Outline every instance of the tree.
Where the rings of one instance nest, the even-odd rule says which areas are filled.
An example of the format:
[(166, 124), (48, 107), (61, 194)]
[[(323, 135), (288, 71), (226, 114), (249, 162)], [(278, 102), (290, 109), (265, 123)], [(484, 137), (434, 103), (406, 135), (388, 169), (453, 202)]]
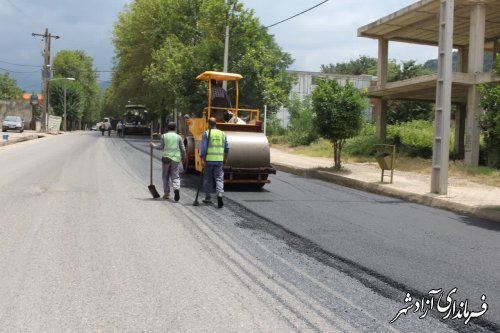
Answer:
[(363, 122), (362, 113), (366, 106), (366, 101), (365, 94), (354, 86), (351, 82), (347, 82), (343, 87), (335, 80), (319, 78), (318, 85), (312, 93), (312, 103), (313, 109), (316, 115), (315, 120), (315, 126), (319, 135), (333, 143), (334, 163), (335, 169), (339, 170), (341, 167), (341, 151), (347, 139), (356, 136), (360, 132)]
[[(388, 110), (387, 120), (389, 124), (394, 124), (406, 122), (414, 120), (432, 120), (434, 115), (433, 103), (416, 101), (391, 101)], [(321, 71), (325, 73), (351, 75), (359, 75), (364, 74), (373, 75), (377, 75), (377, 59), (361, 55), (358, 59), (343, 63), (325, 65), (321, 65)], [(417, 64), (415, 60), (404, 61), (399, 63), (393, 59), (388, 62), (388, 82), (404, 80), (419, 76), (431, 74), (433, 72), (424, 65)]]
[(77, 81), (55, 80), (50, 83), (50, 103), (56, 115), (60, 116), (64, 116), (64, 91), (66, 88), (66, 110), (67, 124), (69, 124), (69, 129), (75, 129), (71, 124), (79, 123), (81, 121), (84, 114), (84, 110), (83, 97), (84, 91), (82, 87)]
[[(196, 76), (205, 70), (222, 70), (224, 47), (225, 26), (230, 25), (229, 71), (241, 73), (245, 78), (240, 83), (240, 106), (245, 107), (259, 107), (267, 103), (269, 113), (276, 112), (281, 105), (287, 101), (293, 77), (285, 71), (292, 62), (290, 55), (281, 51), (272, 38), (253, 15), (253, 11), (245, 9), (238, 0), (197, 0), (189, 1), (167, 0), (138, 0), (131, 3), (119, 17), (113, 32), (113, 42), (115, 46), (115, 73), (112, 79), (111, 88), (113, 93), (105, 96), (112, 99), (105, 104), (122, 104), (128, 100), (148, 105), (150, 109), (158, 115), (168, 113), (174, 108), (185, 113), (200, 112), (206, 104), (206, 83), (195, 81)], [(234, 96), (234, 91), (229, 90), (230, 95)]]
[[(432, 120), (434, 117), (433, 103), (417, 101), (391, 101), (387, 114), (387, 120), (388, 124), (394, 124), (408, 122), (415, 120)], [(425, 68), (424, 65), (417, 64), (415, 60), (404, 61), (398, 64), (393, 59), (389, 67), (388, 81), (390, 82), (404, 80), (433, 73), (430, 70)]]
[(314, 113), (311, 104), (311, 99), (309, 96), (303, 100), (296, 96), (291, 99), (288, 109), (290, 117), (289, 136), (289, 140), (292, 146), (304, 145), (308, 145), (318, 139), (318, 135), (314, 127)]
[(346, 63), (341, 63), (325, 65), (321, 65), (321, 72), (324, 73), (333, 74), (356, 75), (360, 75), (364, 74), (371, 75), (376, 75), (377, 67), (377, 59), (363, 55), (360, 55), (358, 59), (350, 61)]
[[(66, 78), (71, 77), (76, 79), (75, 83), (79, 88), (79, 93), (75, 93), (75, 96), (79, 94), (81, 100), (78, 104), (81, 105), (82, 111), (75, 114), (81, 115), (76, 120), (89, 124), (97, 122), (101, 117), (100, 111), (101, 99), (101, 92), (98, 84), (96, 71), (93, 65), (93, 59), (81, 50), (69, 51), (71, 50), (63, 50), (58, 52), (54, 58), (53, 64), (53, 68), (55, 72), (55, 77), (60, 78)], [(51, 90), (54, 83), (59, 82), (58, 81), (51, 82)], [(74, 87), (75, 85), (68, 85), (68, 87)]]
[[(483, 132), (486, 149), (486, 155), (487, 165), (493, 167), (500, 169), (500, 87), (499, 83), (494, 85), (480, 85), (481, 107), (486, 111), (480, 118), (479, 125)], [(500, 58), (498, 55), (494, 63), (494, 68), (496, 73), (500, 73)]]
[(434, 119), (434, 112), (433, 103), (429, 102), (407, 101), (391, 101), (388, 108), (387, 117), (387, 123), (392, 125), (401, 123), (410, 122), (414, 120), (423, 120), (430, 121)]
[(399, 65), (394, 61), (390, 61), (394, 64), (393, 71), (389, 71), (390, 74), (388, 78), (389, 82), (405, 80), (424, 75), (432, 74), (432, 71), (423, 66), (425, 65), (417, 64), (415, 60), (409, 60), (407, 61), (402, 61)]
[(20, 98), (22, 93), (22, 89), (18, 87), (17, 82), (15, 79), (10, 77), (8, 73), (4, 73), (6, 74), (0, 74), (0, 99), (5, 100), (9, 100), (16, 99)]

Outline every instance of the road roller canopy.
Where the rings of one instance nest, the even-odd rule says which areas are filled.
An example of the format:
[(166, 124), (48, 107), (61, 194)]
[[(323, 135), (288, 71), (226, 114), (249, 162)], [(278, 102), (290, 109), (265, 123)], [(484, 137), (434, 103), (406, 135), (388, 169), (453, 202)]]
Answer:
[[(238, 84), (239, 80), (243, 79), (242, 75), (236, 73), (232, 73), (212, 71), (206, 71), (198, 75), (196, 79), (206, 81), (208, 82), (208, 117), (214, 116), (219, 121), (223, 121), (225, 115), (230, 117), (226, 121), (233, 115), (237, 118), (238, 113), (239, 95), (239, 89)], [(230, 81), (234, 82), (235, 86), (235, 108), (231, 107), (231, 102), (229, 101), (229, 97), (227, 97), (227, 102), (222, 105), (212, 105), (212, 80), (217, 81)], [(226, 98), (222, 98), (220, 99), (226, 100)]]
[(196, 79), (199, 80), (209, 81), (212, 79), (219, 81), (238, 81), (242, 79), (243, 77), (242, 75), (234, 73), (230, 73), (213, 71), (206, 71), (198, 75)]

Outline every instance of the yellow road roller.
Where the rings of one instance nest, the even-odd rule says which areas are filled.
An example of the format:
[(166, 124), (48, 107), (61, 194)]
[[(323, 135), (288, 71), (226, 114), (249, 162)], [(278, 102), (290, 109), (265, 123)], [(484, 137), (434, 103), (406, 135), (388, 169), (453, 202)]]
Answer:
[[(230, 145), (230, 149), (224, 170), (225, 178), (225, 184), (232, 184), (251, 185), (258, 188), (269, 182), (268, 175), (277, 173), (275, 169), (270, 164), (270, 150), (267, 138), (263, 132), (263, 124), (260, 118), (260, 109), (242, 109), (238, 108), (239, 98), (238, 82), (243, 78), (240, 74), (211, 71), (206, 71), (197, 76), (196, 80), (203, 80), (208, 82), (208, 98), (207, 107), (203, 109), (202, 116), (198, 118), (194, 117), (186, 119), (184, 138), (188, 158), (184, 168), (186, 172), (195, 171), (201, 172), (202, 168), (200, 156), (202, 135), (208, 128), (208, 120), (211, 116), (217, 119), (217, 128), (225, 132)], [(232, 82), (235, 86), (235, 104), (233, 108), (231, 105), (225, 106), (215, 102), (218, 98), (213, 98), (212, 93), (216, 89), (213, 85), (214, 81), (225, 81)]]

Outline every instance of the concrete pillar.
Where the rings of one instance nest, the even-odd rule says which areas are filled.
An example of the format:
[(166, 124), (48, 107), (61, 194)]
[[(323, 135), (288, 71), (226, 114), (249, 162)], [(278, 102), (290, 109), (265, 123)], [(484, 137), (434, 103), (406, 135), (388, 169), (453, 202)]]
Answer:
[(466, 105), (461, 103), (456, 105), (455, 120), (455, 130), (454, 147), (457, 159), (462, 160), (464, 159), (464, 142), (466, 110), (467, 110)]
[(375, 117), (376, 119), (376, 134), (377, 138), (381, 139), (385, 139), (386, 138), (387, 130), (387, 104), (388, 104), (387, 100), (380, 99), (378, 104), (377, 104)]
[(448, 182), (449, 152), (450, 123), (451, 113), (452, 70), (453, 33), (454, 25), (454, 0), (441, 0), (440, 16), (438, 56), (438, 65), (436, 87), (435, 122), (435, 131), (433, 149), (432, 171), (431, 182), (431, 192), (442, 195), (447, 194)]
[[(468, 72), (473, 74), (484, 72), (485, 25), (486, 9), (484, 3), (478, 3), (471, 7), (470, 26)], [(465, 163), (469, 165), (477, 166), (479, 162), (479, 150), (480, 130), (478, 124), (478, 117), (481, 112), (480, 103), (480, 98), (477, 85), (472, 85), (468, 91), (467, 114), (466, 118), (465, 139)]]
[[(456, 157), (460, 160), (464, 160), (464, 156), (465, 128), (465, 122), (467, 110), (467, 104), (460, 103), (456, 105), (455, 120), (455, 133), (454, 146)], [(458, 71), (462, 73), (468, 73), (468, 48), (462, 48), (458, 50), (458, 57), (459, 61), (458, 66)]]
[(500, 39), (499, 41), (498, 39), (494, 41), (493, 58), (494, 60), (499, 53), (500, 55)]
[(468, 52), (469, 52), (467, 48), (462, 48), (458, 50), (458, 72), (464, 73), (468, 73)]
[(379, 88), (384, 88), (387, 82), (388, 70), (388, 40), (381, 38), (378, 41), (378, 59), (377, 72), (378, 80), (377, 85), (378, 83)]
[[(380, 38), (378, 42), (378, 59), (377, 74), (378, 78), (377, 85), (379, 89), (383, 89), (387, 83), (388, 69), (388, 40), (386, 39)], [(379, 139), (385, 139), (387, 131), (387, 101), (381, 99), (377, 106), (376, 111), (376, 134)]]

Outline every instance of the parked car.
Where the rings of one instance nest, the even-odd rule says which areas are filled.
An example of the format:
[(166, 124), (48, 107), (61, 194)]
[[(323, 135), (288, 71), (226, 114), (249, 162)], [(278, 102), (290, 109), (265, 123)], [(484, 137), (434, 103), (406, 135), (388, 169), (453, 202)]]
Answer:
[(14, 130), (18, 130), (21, 134), (24, 130), (24, 119), (18, 116), (8, 116), (3, 120), (2, 127), (2, 131)]
[(95, 126), (94, 124), (91, 128), (92, 131), (97, 131), (98, 127), (97, 123)]

